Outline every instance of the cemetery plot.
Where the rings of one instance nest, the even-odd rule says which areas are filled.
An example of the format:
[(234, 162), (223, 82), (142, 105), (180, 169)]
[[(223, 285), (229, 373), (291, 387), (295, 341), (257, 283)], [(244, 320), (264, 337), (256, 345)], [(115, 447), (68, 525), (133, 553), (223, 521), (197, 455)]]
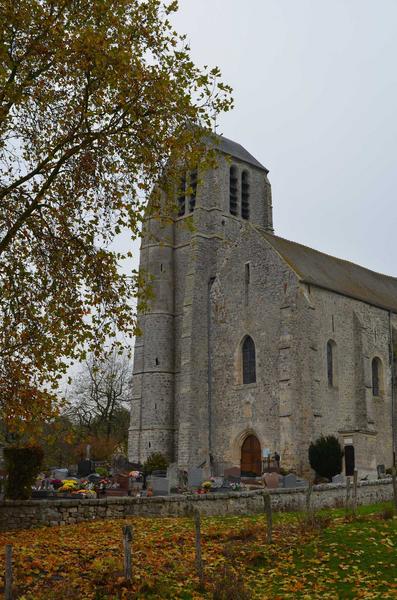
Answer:
[[(302, 514), (274, 514), (271, 544), (268, 538), (266, 515), (202, 518), (198, 528), (197, 515), (184, 518), (134, 518), (0, 534), (1, 546), (13, 544), (14, 595), (29, 600), (60, 598), (93, 600), (99, 598), (154, 598), (205, 599), (229, 597), (218, 594), (234, 591), (239, 600), (270, 598), (274, 599), (397, 598), (397, 521), (390, 506), (359, 507), (356, 517), (346, 516), (344, 510), (329, 511), (308, 519)], [(4, 551), (0, 557), (0, 573), (4, 573)], [(201, 562), (197, 560), (197, 543), (200, 544)]]

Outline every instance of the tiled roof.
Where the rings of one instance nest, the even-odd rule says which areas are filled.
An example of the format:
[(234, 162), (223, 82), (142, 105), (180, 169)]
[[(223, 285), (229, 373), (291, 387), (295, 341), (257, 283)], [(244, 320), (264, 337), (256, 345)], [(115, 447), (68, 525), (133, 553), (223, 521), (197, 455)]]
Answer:
[(365, 302), (384, 309), (397, 312), (397, 278), (375, 272), (353, 263), (331, 256), (308, 247), (265, 232), (261, 230), (260, 232), (266, 240), (282, 258), (293, 270), (302, 282), (315, 285)]

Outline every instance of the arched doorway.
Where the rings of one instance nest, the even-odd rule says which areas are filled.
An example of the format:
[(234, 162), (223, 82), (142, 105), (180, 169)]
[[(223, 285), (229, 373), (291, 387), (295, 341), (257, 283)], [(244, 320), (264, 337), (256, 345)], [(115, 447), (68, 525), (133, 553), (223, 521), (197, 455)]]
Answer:
[(244, 441), (241, 448), (241, 476), (246, 477), (255, 477), (261, 475), (262, 468), (261, 447), (259, 441), (255, 435), (248, 435)]

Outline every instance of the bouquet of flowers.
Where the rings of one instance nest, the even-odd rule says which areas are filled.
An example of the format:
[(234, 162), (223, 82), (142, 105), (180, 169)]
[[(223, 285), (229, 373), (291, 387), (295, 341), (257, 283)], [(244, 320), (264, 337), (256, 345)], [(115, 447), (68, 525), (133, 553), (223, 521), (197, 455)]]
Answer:
[(94, 490), (88, 489), (83, 489), (77, 489), (72, 491), (72, 495), (79, 495), (84, 497), (85, 498), (96, 498), (96, 493)]
[(63, 486), (62, 485), (62, 480), (58, 479), (50, 479), (50, 483), (56, 491), (59, 487)]
[(76, 481), (72, 480), (62, 480), (62, 485), (58, 488), (58, 492), (71, 492), (75, 490), (79, 487)]

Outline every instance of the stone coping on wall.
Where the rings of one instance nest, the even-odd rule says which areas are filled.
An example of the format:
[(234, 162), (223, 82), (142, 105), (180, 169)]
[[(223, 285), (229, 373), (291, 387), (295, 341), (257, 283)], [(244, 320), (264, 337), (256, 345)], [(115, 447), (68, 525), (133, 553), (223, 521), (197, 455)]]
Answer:
[[(306, 494), (308, 488), (307, 487), (285, 488), (267, 488), (251, 490), (227, 492), (210, 492), (206, 494), (172, 494), (165, 496), (139, 497), (131, 497), (127, 496), (100, 498), (88, 499), (70, 499), (60, 498), (56, 500), (37, 499), (33, 500), (2, 500), (0, 503), (0, 508), (21, 506), (32, 507), (41, 507), (46, 506), (50, 507), (103, 506), (134, 504), (152, 504), (168, 502), (179, 502), (184, 501), (188, 502), (213, 501), (232, 498), (248, 498), (258, 496), (263, 496), (264, 493), (268, 493), (273, 496), (286, 495)], [(347, 488), (345, 483), (326, 483), (313, 486), (313, 492), (325, 492), (333, 490), (339, 490)], [(392, 477), (375, 480), (363, 480), (358, 482), (358, 488), (388, 485), (392, 484)]]
[[(144, 516), (150, 517), (187, 516), (194, 506), (203, 516), (261, 514), (264, 510), (263, 496), (269, 493), (271, 497), (271, 503), (274, 511), (288, 511), (305, 510), (307, 487), (287, 489), (259, 489), (250, 491), (178, 495), (148, 497), (112, 497), (97, 499), (71, 499), (14, 501), (8, 500), (0, 502), (0, 531), (27, 529), (38, 527), (73, 524), (98, 519), (126, 518)], [(313, 486), (312, 501), (312, 509), (339, 507), (346, 505), (347, 493), (346, 484), (340, 483)], [(357, 504), (368, 504), (388, 501), (393, 498), (393, 488), (391, 479), (358, 482), (357, 497)], [(351, 502), (353, 491), (351, 487), (350, 496)]]

